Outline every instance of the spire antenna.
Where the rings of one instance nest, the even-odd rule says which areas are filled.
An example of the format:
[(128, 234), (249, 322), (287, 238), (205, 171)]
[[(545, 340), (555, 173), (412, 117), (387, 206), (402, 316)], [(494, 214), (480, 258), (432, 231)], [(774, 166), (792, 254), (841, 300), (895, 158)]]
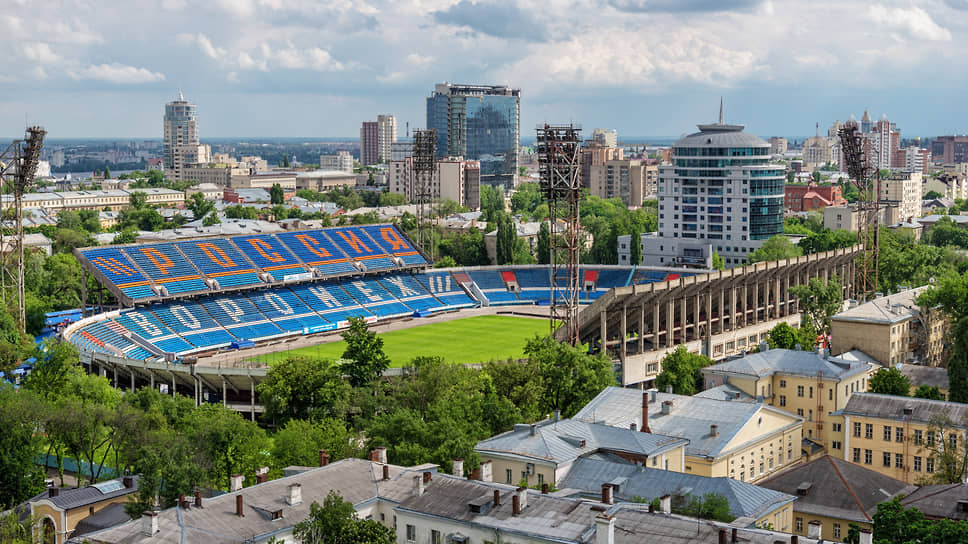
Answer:
[(724, 125), (724, 113), (723, 98), (721, 95), (720, 103), (718, 124), (720, 125)]

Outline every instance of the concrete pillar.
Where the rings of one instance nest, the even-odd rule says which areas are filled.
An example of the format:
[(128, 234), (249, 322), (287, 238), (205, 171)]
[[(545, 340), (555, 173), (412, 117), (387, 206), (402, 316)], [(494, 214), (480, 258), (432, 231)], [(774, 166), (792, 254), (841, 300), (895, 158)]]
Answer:
[(671, 299), (667, 301), (666, 320), (666, 339), (665, 346), (668, 348), (674, 346), (674, 336), (673, 332), (674, 326), (675, 301)]
[[(712, 312), (713, 306), (711, 292), (706, 298), (706, 313), (707, 319), (706, 323), (707, 329), (707, 334), (710, 338), (713, 336), (712, 319)], [(722, 314), (721, 307), (722, 292), (720, 289), (720, 328), (721, 326), (721, 318)]]
[(627, 356), (627, 339), (628, 335), (627, 326), (627, 305), (623, 305), (621, 316), (620, 328), (621, 336), (620, 359), (624, 366)]
[[(700, 296), (701, 295), (697, 294), (693, 296), (694, 305), (693, 303), (693, 335), (694, 339), (699, 339), (700, 321)], [(708, 313), (707, 315), (707, 328), (708, 326)]]
[(720, 288), (718, 294), (718, 323), (717, 332), (721, 334), (725, 331), (725, 324), (724, 320), (725, 314), (724, 308), (725, 290), (722, 288)]
[(135, 375), (133, 371), (131, 371), (129, 375), (130, 377), (130, 392), (133, 393), (135, 392)]
[(250, 378), (250, 417), (251, 421), (255, 422), (255, 413), (254, 409), (255, 403), (254, 397), (255, 393), (255, 383), (254, 379)]
[(154, 372), (150, 371), (149, 370), (150, 376), (150, 387), (153, 389), (155, 389), (155, 377)]
[(223, 407), (227, 407), (227, 391), (226, 382), (223, 376), (222, 383), (222, 395)]
[(171, 386), (171, 393), (172, 397), (174, 397), (176, 393), (176, 381), (174, 372), (171, 372), (172, 383)]
[(747, 325), (748, 313), (748, 285), (744, 283), (742, 290), (742, 297), (743, 301), (742, 308), (742, 318), (739, 322), (741, 327), (745, 327)]
[(686, 334), (687, 320), (687, 300), (684, 296), (680, 302), (681, 311), (680, 320), (680, 335), (681, 343), (685, 343), (688, 339)]
[(652, 346), (653, 350), (658, 350), (660, 347), (659, 341), (660, 319), (659, 303), (654, 301), (652, 305), (653, 313), (653, 341)]
[(759, 302), (759, 295), (760, 291), (759, 286), (759, 281), (755, 281), (754, 284), (753, 294), (752, 313), (752, 324), (755, 325), (758, 323)]
[(781, 315), (780, 311), (781, 299), (781, 281), (780, 277), (775, 278), (774, 305), (774, 319), (778, 319)]
[(193, 376), (193, 383), (195, 399), (196, 406), (200, 406), (201, 395), (200, 394), (200, 389), (201, 389), (199, 380), (197, 376)]
[(790, 279), (789, 272), (784, 274), (783, 281), (783, 290), (782, 294), (784, 299), (783, 310), (780, 316), (785, 316), (789, 315), (790, 309), (790, 297), (789, 293), (790, 283)]
[(730, 306), (729, 331), (731, 332), (736, 329), (737, 309), (736, 311), (737, 297), (737, 290), (735, 286), (730, 288)]
[(607, 353), (607, 315), (605, 311), (600, 312), (600, 329), (601, 345), (602, 353)]
[(640, 308), (639, 316), (638, 333), (638, 353), (644, 353), (645, 333), (645, 305), (643, 304)]
[(117, 364), (112, 364), (113, 370), (113, 383), (114, 387), (119, 388), (120, 386), (118, 379), (118, 373)]

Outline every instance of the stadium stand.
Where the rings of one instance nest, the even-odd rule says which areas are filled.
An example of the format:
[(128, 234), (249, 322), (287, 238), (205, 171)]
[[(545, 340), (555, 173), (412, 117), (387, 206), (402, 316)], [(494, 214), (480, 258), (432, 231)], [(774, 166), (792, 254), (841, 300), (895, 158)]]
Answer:
[(303, 232), (282, 233), (275, 235), (282, 243), (289, 247), (298, 258), (308, 265), (315, 268), (321, 276), (344, 274), (358, 272), (351, 260), (341, 250), (319, 231), (305, 231)]
[(249, 299), (243, 295), (208, 297), (199, 302), (217, 323), (239, 339), (249, 339), (266, 338), (282, 334), (285, 332), (261, 313)]
[(331, 281), (309, 285), (298, 285), (291, 288), (294, 293), (306, 304), (315, 310), (328, 323), (338, 324), (346, 320), (350, 317), (370, 317), (374, 315), (363, 307), (341, 287), (339, 282)]
[(415, 277), (404, 274), (397, 274), (378, 278), (380, 285), (394, 297), (408, 306), (416, 313), (425, 312), (431, 312), (444, 306), (442, 302), (431, 294)]
[(508, 292), (504, 279), (499, 270), (472, 270), (467, 272), (472, 280), (478, 286), (488, 299), (489, 303), (493, 305), (516, 304), (521, 302), (519, 298), (512, 292)]
[(191, 261), (179, 252), (173, 244), (169, 243), (147, 245), (136, 247), (128, 247), (124, 249), (125, 254), (141, 268), (154, 283), (164, 286), (169, 294), (183, 294), (193, 292), (205, 291), (207, 287), (198, 270), (193, 266)]
[(413, 309), (399, 301), (376, 280), (369, 278), (360, 278), (342, 282), (343, 289), (361, 305), (376, 316), (385, 318), (409, 315), (414, 313)]
[(318, 331), (332, 329), (329, 322), (322, 318), (288, 288), (279, 288), (253, 293), (248, 293), (248, 297), (260, 312), (282, 329), (288, 331)]
[(373, 270), (395, 268), (395, 264), (387, 253), (378, 245), (360, 228), (347, 228), (340, 228), (328, 229), (325, 233), (345, 254), (351, 257), (354, 261), (363, 263), (368, 271)]
[(307, 272), (301, 261), (284, 245), (274, 236), (270, 234), (263, 235), (248, 235), (229, 238), (240, 250), (244, 252), (253, 263), (278, 281), (283, 281), (286, 277)]
[(384, 252), (400, 259), (405, 265), (423, 265), (428, 264), (426, 260), (399, 232), (394, 226), (381, 225), (361, 226), (361, 230), (366, 233), (380, 246), (384, 249)]
[[(449, 272), (425, 272), (414, 276), (420, 285), (429, 291), (438, 300), (443, 304), (445, 308), (460, 308), (476, 306), (478, 303), (466, 294), (460, 286), (461, 278)], [(467, 282), (471, 281), (465, 272), (458, 275), (466, 277)]]
[(257, 285), (262, 283), (258, 277), (254, 267), (245, 256), (226, 239), (207, 239), (179, 242), (174, 245), (208, 278), (216, 280), (221, 288)]
[(117, 286), (120, 291), (132, 298), (144, 298), (153, 296), (148, 279), (137, 269), (135, 264), (118, 247), (96, 248), (87, 250), (87, 257), (92, 266), (103, 275), (110, 282)]

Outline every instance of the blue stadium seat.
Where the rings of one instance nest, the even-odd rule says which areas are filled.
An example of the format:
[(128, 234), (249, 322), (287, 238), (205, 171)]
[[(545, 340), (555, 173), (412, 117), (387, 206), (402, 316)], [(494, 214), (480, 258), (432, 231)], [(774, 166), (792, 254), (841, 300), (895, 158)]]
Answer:
[(154, 357), (152, 353), (145, 349), (141, 347), (135, 347), (125, 351), (124, 356), (131, 359), (140, 360), (145, 360)]
[(152, 342), (153, 345), (164, 352), (177, 353), (182, 353), (193, 349), (192, 345), (182, 338), (177, 336), (173, 336), (168, 338)]
[(260, 312), (283, 330), (290, 332), (301, 332), (308, 328), (320, 327), (329, 323), (322, 318), (288, 288), (277, 288), (264, 291), (248, 293), (248, 297)]
[(309, 266), (319, 269), (321, 273), (328, 275), (357, 272), (353, 262), (319, 230), (313, 231), (290, 232), (277, 234), (276, 238), (281, 242), (297, 257)]
[(371, 278), (360, 278), (341, 281), (341, 285), (352, 297), (369, 311), (380, 317), (390, 317), (413, 314), (414, 309), (401, 302), (375, 279)]
[(179, 294), (206, 290), (207, 288), (198, 270), (193, 267), (192, 263), (176, 250), (174, 245), (170, 243), (126, 247), (124, 253), (141, 268), (154, 282), (165, 286), (170, 294)]
[(373, 241), (361, 227), (341, 227), (326, 229), (323, 233), (347, 255), (354, 260), (362, 262), (366, 265), (368, 271), (372, 271), (395, 268), (395, 265), (382, 248)]
[(192, 302), (173, 302), (152, 306), (151, 311), (163, 323), (169, 328), (183, 337), (187, 334), (221, 328), (217, 322), (199, 305)]
[(112, 248), (92, 248), (81, 250), (81, 254), (99, 271), (103, 274), (105, 278), (133, 299), (140, 299), (154, 296), (147, 278), (139, 271), (131, 260), (122, 252), (121, 248), (114, 247)]
[(165, 325), (147, 310), (135, 310), (123, 312), (113, 320), (128, 330), (139, 335), (147, 340), (151, 341), (157, 338), (164, 338), (175, 333)]
[(207, 311), (219, 324), (233, 335), (239, 338), (254, 340), (282, 334), (284, 331), (267, 319), (248, 298), (240, 295), (228, 296), (207, 297), (199, 301)]
[(506, 286), (498, 270), (475, 270), (467, 272), (471, 279), (483, 290), (499, 289), (506, 290)]
[(453, 307), (457, 308), (475, 306), (476, 302), (468, 296), (450, 272), (424, 272), (426, 273), (415, 274), (414, 278), (431, 293), (446, 307)]
[(247, 235), (228, 238), (233, 243), (257, 266), (277, 280), (282, 281), (286, 275), (305, 273), (306, 269), (293, 253), (272, 234), (264, 234), (262, 235)]
[(209, 239), (178, 242), (174, 244), (205, 276), (218, 280), (220, 288), (235, 287), (261, 284), (255, 269), (245, 256), (225, 239)]
[(338, 324), (346, 320), (350, 317), (369, 317), (375, 315), (375, 311), (371, 311), (370, 304), (366, 309), (362, 306), (345, 290), (341, 287), (341, 283), (333, 282), (325, 282), (311, 285), (300, 285), (292, 287), (293, 292), (330, 323)]
[(369, 225), (358, 228), (366, 233), (388, 254), (400, 258), (403, 263), (407, 265), (422, 265), (429, 264), (426, 260), (407, 240), (394, 225)]
[(382, 277), (378, 279), (379, 283), (396, 298), (414, 310), (419, 311), (435, 310), (446, 306), (435, 297), (415, 278), (408, 274), (399, 274)]
[(630, 278), (630, 270), (601, 269), (598, 274), (597, 285), (597, 289), (606, 291), (612, 288), (621, 287), (628, 285)]

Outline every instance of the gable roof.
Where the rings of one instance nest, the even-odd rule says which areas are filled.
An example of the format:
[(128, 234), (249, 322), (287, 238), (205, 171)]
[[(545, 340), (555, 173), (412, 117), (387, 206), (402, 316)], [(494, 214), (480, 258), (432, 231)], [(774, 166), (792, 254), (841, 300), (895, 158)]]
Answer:
[[(689, 439), (685, 450), (688, 455), (719, 457), (733, 438), (744, 426), (760, 417), (764, 411), (790, 421), (790, 425), (799, 424), (804, 419), (760, 403), (741, 403), (656, 392), (656, 401), (649, 403), (649, 427), (652, 432)], [(628, 428), (632, 422), (641, 428), (641, 410), (643, 394), (652, 393), (634, 389), (608, 387), (593, 399), (574, 416), (575, 420), (598, 422), (613, 426)], [(661, 414), (661, 406), (666, 401), (673, 402), (670, 414)], [(718, 425), (717, 436), (710, 435), (711, 425)]]
[(592, 495), (598, 494), (603, 483), (618, 484), (613, 490), (615, 498), (630, 501), (636, 496), (648, 499), (654, 499), (667, 494), (681, 496), (701, 496), (712, 492), (723, 496), (728, 500), (731, 514), (736, 517), (748, 517), (756, 519), (795, 499), (793, 495), (725, 477), (714, 478), (640, 466), (619, 460), (609, 460), (601, 458), (583, 458), (578, 460), (558, 486), (562, 489), (576, 489)]
[(869, 323), (896, 323), (904, 321), (920, 314), (920, 308), (916, 302), (916, 297), (926, 290), (927, 286), (909, 289), (898, 293), (880, 297), (841, 312), (831, 317), (832, 321), (853, 321)]
[(856, 415), (901, 421), (906, 417), (904, 411), (910, 409), (910, 421), (929, 424), (935, 415), (945, 415), (953, 421), (955, 426), (964, 427), (964, 422), (968, 420), (968, 404), (955, 403), (951, 402), (864, 392), (852, 394), (844, 408), (833, 414), (838, 415)]
[(932, 367), (920, 365), (906, 364), (901, 363), (896, 366), (902, 374), (910, 379), (911, 385), (916, 387), (922, 385), (938, 387), (941, 389), (949, 389), (949, 383), (947, 369), (939, 367)]
[[(792, 469), (759, 483), (761, 487), (796, 495), (795, 510), (806, 513), (869, 523), (876, 510), (877, 504), (888, 500), (899, 494), (906, 494), (916, 489), (916, 487), (852, 463), (827, 455), (806, 464)], [(798, 488), (806, 488), (806, 494), (798, 494)]]
[(122, 478), (105, 481), (79, 488), (60, 488), (56, 497), (49, 497), (49, 489), (28, 500), (29, 503), (35, 503), (39, 501), (48, 501), (61, 510), (68, 510), (95, 504), (102, 501), (138, 492), (139, 476), (132, 476), (132, 487), (124, 487)]
[(534, 425), (517, 425), (512, 430), (481, 441), (475, 447), (475, 451), (481, 452), (502, 453), (549, 461), (559, 464), (570, 462), (580, 457), (600, 450), (632, 453), (650, 456), (687, 444), (689, 440), (658, 434), (640, 432), (584, 421), (567, 419), (556, 422), (547, 420)]
[(741, 375), (755, 378), (771, 376), (777, 373), (804, 376), (815, 376), (822, 371), (824, 377), (842, 379), (872, 370), (873, 366), (865, 363), (823, 355), (813, 351), (805, 351), (782, 349), (769, 349), (757, 353), (749, 354), (744, 357), (705, 367), (702, 373)]
[(968, 520), (968, 512), (959, 509), (959, 502), (968, 501), (968, 484), (959, 483), (957, 484), (929, 485), (921, 487), (904, 497), (901, 502), (904, 506), (917, 508), (929, 518), (939, 519), (944, 518), (958, 520)]

